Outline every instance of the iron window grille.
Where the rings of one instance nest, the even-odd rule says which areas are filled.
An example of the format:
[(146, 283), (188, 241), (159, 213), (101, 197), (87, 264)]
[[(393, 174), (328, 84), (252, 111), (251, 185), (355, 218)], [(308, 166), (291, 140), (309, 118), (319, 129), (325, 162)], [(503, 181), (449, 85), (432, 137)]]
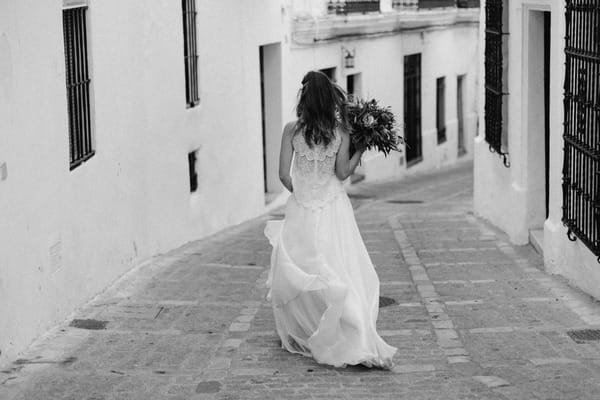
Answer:
[(445, 8), (456, 7), (456, 0), (419, 0), (418, 5), (419, 9), (441, 8)]
[(457, 7), (460, 8), (479, 8), (480, 6), (480, 0), (457, 0)]
[(395, 9), (413, 9), (418, 8), (419, 4), (419, 0), (392, 0), (392, 7)]
[(503, 31), (503, 0), (487, 0), (485, 8), (485, 108), (485, 138), (489, 145), (490, 151), (495, 152), (501, 156), (506, 167), (510, 165), (508, 159), (508, 153), (504, 151), (502, 142), (503, 128), (503, 98), (506, 94), (503, 89), (504, 84), (503, 75), (503, 37), (505, 34)]
[(440, 144), (446, 142), (445, 110), (445, 77), (441, 77), (436, 79), (436, 117), (437, 139), (437, 143)]
[(186, 102), (188, 107), (193, 107), (199, 104), (198, 73), (197, 35), (196, 22), (197, 14), (195, 0), (182, 0), (183, 18), (184, 49), (185, 71), (186, 93)]
[(573, 241), (578, 238), (600, 259), (600, 100), (600, 33), (598, 21), (600, 21), (600, 3), (596, 0), (566, 0), (566, 21), (565, 52), (566, 58), (564, 88), (564, 145), (563, 180), (562, 184), (563, 194), (562, 221), (568, 229), (568, 238)]
[(87, 37), (86, 14), (87, 7), (78, 7), (63, 10), (63, 29), (65, 53), (65, 68), (68, 111), (70, 168), (72, 170), (92, 157), (95, 153), (93, 148), (90, 97), (90, 72), (88, 62), (88, 50)]

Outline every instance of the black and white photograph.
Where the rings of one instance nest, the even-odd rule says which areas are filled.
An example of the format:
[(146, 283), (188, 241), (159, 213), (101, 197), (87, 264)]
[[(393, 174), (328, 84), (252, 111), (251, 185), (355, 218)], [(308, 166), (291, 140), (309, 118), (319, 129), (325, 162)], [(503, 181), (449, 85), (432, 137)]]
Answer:
[(0, 0), (0, 400), (600, 400), (600, 0)]

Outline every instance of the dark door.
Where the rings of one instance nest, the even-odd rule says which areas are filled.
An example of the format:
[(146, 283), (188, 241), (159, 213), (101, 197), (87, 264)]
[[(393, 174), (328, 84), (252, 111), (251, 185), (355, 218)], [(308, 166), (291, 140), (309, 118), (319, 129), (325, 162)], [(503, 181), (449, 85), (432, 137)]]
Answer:
[(404, 116), (407, 166), (409, 166), (422, 160), (421, 114), (421, 54), (408, 55), (404, 57)]
[(266, 137), (266, 129), (265, 106), (264, 69), (264, 50), (263, 46), (259, 46), (260, 78), (261, 100), (261, 117), (262, 135), (263, 157), (263, 171), (264, 191), (267, 192), (268, 191), (267, 178), (267, 160)]
[(550, 89), (550, 27), (550, 12), (544, 12), (544, 113), (545, 135), (545, 201), (546, 219), (549, 215), (549, 181), (550, 145), (550, 124), (549, 119), (550, 113), (549, 109)]
[(464, 93), (465, 75), (459, 75), (457, 78), (457, 109), (458, 131), (458, 157), (466, 153), (464, 134)]

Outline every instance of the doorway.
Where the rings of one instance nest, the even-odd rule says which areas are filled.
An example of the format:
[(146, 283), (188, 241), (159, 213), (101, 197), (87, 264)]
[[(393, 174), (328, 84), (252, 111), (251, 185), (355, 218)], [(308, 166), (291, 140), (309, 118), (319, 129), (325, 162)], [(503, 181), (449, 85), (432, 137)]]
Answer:
[(466, 75), (457, 75), (457, 123), (458, 127), (457, 138), (457, 147), (458, 157), (463, 156), (466, 152), (464, 133), (464, 101), (465, 83), (465, 79)]
[(281, 43), (276, 43), (265, 45), (259, 47), (260, 76), (261, 110), (262, 130), (263, 166), (263, 179), (266, 203), (269, 203), (276, 195), (282, 191), (282, 186), (279, 180), (278, 165), (279, 149), (282, 127), (282, 113), (281, 106), (282, 102), (281, 49)]
[(527, 60), (526, 71), (526, 96), (522, 100), (527, 103), (522, 109), (526, 110), (527, 160), (526, 168), (527, 178), (527, 191), (528, 223), (530, 231), (530, 241), (538, 251), (543, 252), (543, 225), (549, 214), (549, 196), (550, 178), (549, 174), (550, 158), (550, 67), (550, 12), (539, 10), (529, 10), (527, 16), (526, 31), (527, 43), (525, 56)]

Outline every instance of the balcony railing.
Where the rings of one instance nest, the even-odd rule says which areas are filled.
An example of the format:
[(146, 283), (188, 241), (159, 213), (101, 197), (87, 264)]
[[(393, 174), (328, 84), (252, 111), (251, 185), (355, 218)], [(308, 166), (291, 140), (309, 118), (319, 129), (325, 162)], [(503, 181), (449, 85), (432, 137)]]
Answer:
[(419, 0), (419, 7), (420, 9), (441, 8), (452, 7), (456, 7), (456, 0)]
[(328, 13), (333, 14), (351, 14), (373, 12), (380, 12), (380, 0), (330, 0), (328, 3)]
[(416, 8), (421, 9), (442, 8), (447, 7), (470, 8), (476, 8), (480, 7), (480, 0), (393, 0), (392, 5), (394, 9), (414, 9)]
[(457, 7), (462, 8), (479, 8), (480, 6), (480, 0), (457, 0)]
[(419, 4), (419, 0), (393, 0), (392, 5), (394, 9), (413, 9), (418, 8)]

